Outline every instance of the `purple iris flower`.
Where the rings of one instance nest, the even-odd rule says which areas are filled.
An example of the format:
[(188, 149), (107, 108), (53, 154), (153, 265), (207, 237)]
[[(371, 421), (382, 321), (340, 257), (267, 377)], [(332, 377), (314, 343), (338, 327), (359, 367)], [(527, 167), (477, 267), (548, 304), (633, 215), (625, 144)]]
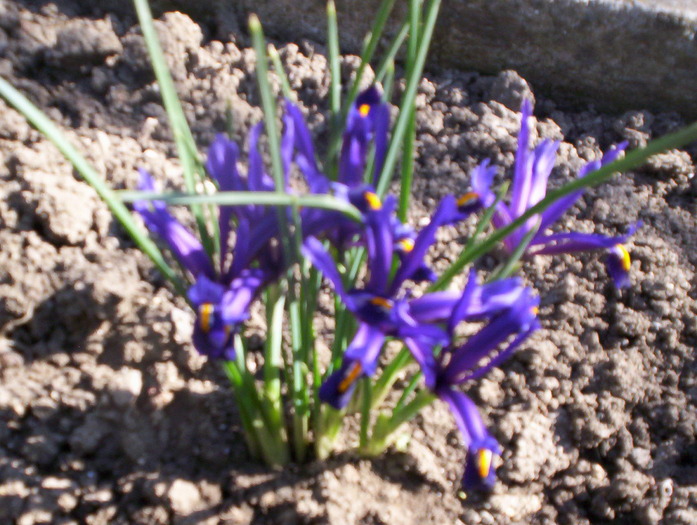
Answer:
[[(272, 241), (278, 234), (278, 219), (274, 209), (255, 205), (235, 207), (219, 206), (219, 223), (221, 254), (219, 261), (213, 262), (196, 236), (169, 213), (164, 202), (158, 201), (134, 203), (134, 208), (143, 218), (148, 229), (167, 244), (174, 256), (191, 275), (195, 281), (188, 291), (189, 300), (196, 311), (193, 339), (194, 345), (199, 352), (212, 358), (234, 359), (233, 337), (239, 326), (248, 316), (249, 306), (264, 285), (277, 277), (283, 269), (283, 258), (277, 243)], [(219, 134), (210, 147), (206, 166), (209, 173), (222, 191), (271, 191), (275, 188), (272, 179), (264, 172), (261, 155), (258, 149), (258, 139), (262, 128), (258, 125), (253, 128), (249, 137), (249, 167), (246, 177), (242, 177), (237, 169), (238, 145)], [(156, 191), (153, 179), (145, 170), (140, 170), (141, 177), (139, 190)], [(228, 248), (234, 220), (236, 224), (234, 249)]]
[(195, 346), (200, 353), (211, 358), (235, 359), (235, 351), (233, 343), (233, 337), (239, 325), (249, 317), (249, 307), (264, 280), (263, 271), (253, 269), (244, 271), (227, 286), (210, 280), (204, 276), (200, 276), (188, 292), (189, 300), (196, 309), (197, 317), (193, 335), (193, 341)]
[[(338, 181), (331, 181), (321, 170), (316, 161), (316, 155), (310, 133), (299, 108), (287, 100), (284, 121), (285, 130), (282, 151), (285, 168), (289, 169), (291, 161), (295, 162), (303, 174), (310, 192), (317, 194), (331, 194), (350, 203), (365, 214), (381, 205), (372, 185), (364, 183), (363, 176), (371, 142), (375, 144), (375, 162), (373, 179), (378, 176), (386, 153), (389, 122), (389, 109), (382, 100), (377, 88), (373, 86), (360, 93), (348, 112), (346, 129), (343, 138)], [(301, 212), (303, 234), (328, 238), (336, 247), (343, 248), (349, 246), (362, 231), (361, 225), (347, 218), (340, 213), (329, 210), (308, 209)]]
[(459, 345), (452, 343), (435, 356), (426, 353), (429, 347), (422, 347), (422, 354), (417, 357), (423, 371), (426, 384), (438, 397), (449, 405), (468, 451), (463, 479), (464, 489), (490, 489), (495, 480), (494, 457), (501, 454), (501, 450), (494, 437), (489, 434), (474, 403), (455, 387), (478, 378), (507, 359), (520, 344), (540, 326), (537, 317), (538, 298), (517, 279), (507, 279), (484, 285), (477, 285), (475, 273), (472, 272), (460, 299), (453, 309), (447, 325), (453, 332), (457, 324), (463, 321), (487, 320), (486, 324), (463, 344)]
[[(579, 190), (557, 201), (537, 217), (533, 217), (506, 238), (503, 243), (509, 252), (514, 251), (531, 228), (538, 228), (527, 248), (528, 256), (559, 253), (571, 253), (590, 250), (605, 250), (607, 254), (606, 263), (609, 273), (618, 289), (628, 285), (631, 260), (624, 244), (640, 224), (633, 225), (625, 235), (613, 237), (596, 234), (575, 232), (569, 233), (545, 233), (582, 195), (584, 190)], [(522, 116), (511, 191), (511, 199), (508, 205), (502, 202), (498, 204), (492, 220), (497, 229), (508, 225), (544, 198), (546, 194), (548, 179), (554, 165), (559, 145), (558, 141), (543, 140), (534, 150), (529, 150), (530, 134), (529, 120), (532, 113), (530, 100), (525, 100), (521, 108)], [(495, 172), (485, 160), (473, 173), (472, 191), (462, 196), (458, 201), (462, 212), (468, 206), (490, 206), (496, 200), (491, 185)], [(628, 144), (623, 142), (605, 153), (600, 160), (590, 162), (581, 169), (578, 177), (583, 177), (618, 158)]]
[[(320, 398), (336, 408), (341, 408), (346, 405), (358, 378), (372, 375), (376, 367), (379, 354), (386, 337), (398, 337), (414, 352), (421, 352), (422, 347), (442, 345), (449, 341), (447, 331), (435, 323), (446, 318), (458, 300), (458, 295), (446, 292), (437, 292), (413, 299), (401, 291), (405, 281), (422, 278), (425, 254), (435, 240), (436, 231), (440, 226), (449, 222), (456, 208), (454, 197), (450, 196), (443, 200), (427, 226), (423, 228), (401, 255), (396, 270), (392, 274), (392, 267), (395, 250), (393, 214), (396, 203), (394, 197), (388, 197), (383, 204), (377, 200), (372, 210), (366, 214), (365, 244), (367, 248), (369, 276), (366, 286), (361, 289), (346, 290), (336, 266), (320, 241), (314, 238), (308, 238), (302, 251), (332, 284), (346, 306), (360, 321), (357, 333), (345, 354), (342, 366), (330, 376), (320, 389)], [(441, 312), (441, 318), (434, 317), (434, 312)]]

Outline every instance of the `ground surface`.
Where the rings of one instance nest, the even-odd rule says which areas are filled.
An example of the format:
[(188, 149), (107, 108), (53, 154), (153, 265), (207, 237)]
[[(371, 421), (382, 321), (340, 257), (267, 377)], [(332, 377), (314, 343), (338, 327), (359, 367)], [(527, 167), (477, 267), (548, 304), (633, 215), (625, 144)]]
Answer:
[[(447, 408), (435, 404), (409, 426), (413, 436), (406, 453), (391, 453), (373, 462), (348, 455), (276, 472), (253, 463), (245, 451), (233, 400), (217, 367), (198, 357), (188, 342), (193, 317), (114, 223), (90, 187), (77, 180), (57, 151), (15, 113), (0, 105), (0, 523), (126, 523), (306, 523), (365, 524), (592, 523), (697, 524), (697, 389), (695, 281), (695, 183), (691, 152), (671, 152), (587, 195), (562, 225), (567, 228), (616, 234), (638, 218), (645, 222), (631, 243), (633, 287), (615, 293), (595, 255), (541, 259), (527, 263), (526, 271), (542, 297), (541, 317), (545, 327), (516, 357), (469, 389), (505, 451), (496, 488), (489, 497), (457, 497), (464, 453)], [(133, 21), (80, 10), (80, 1), (53, 4), (22, 1), (0, 5), (0, 72), (56, 119), (114, 188), (134, 187), (137, 166), (146, 166), (162, 180), (177, 185), (180, 175), (146, 57)], [(519, 121), (513, 111), (530, 87), (513, 73), (491, 78), (445, 71), (422, 83), (415, 220), (426, 215), (444, 193), (467, 190), (470, 170), (487, 156), (510, 173)], [(213, 40), (214, 28), (201, 28), (184, 16), (170, 13), (158, 24), (197, 140), (203, 148), (224, 125), (228, 100), (240, 137), (260, 116), (248, 49)], [(637, 111), (619, 116), (559, 109), (552, 100), (537, 100), (537, 136), (565, 139), (553, 178), (558, 183), (572, 177), (581, 164), (612, 144), (628, 138), (634, 147), (681, 124), (675, 116)], [(326, 134), (326, 64), (319, 47), (303, 43), (283, 47), (282, 55), (316, 135)], [(463, 239), (452, 233), (442, 258), (453, 257)], [(345, 60), (347, 75), (355, 61)]]

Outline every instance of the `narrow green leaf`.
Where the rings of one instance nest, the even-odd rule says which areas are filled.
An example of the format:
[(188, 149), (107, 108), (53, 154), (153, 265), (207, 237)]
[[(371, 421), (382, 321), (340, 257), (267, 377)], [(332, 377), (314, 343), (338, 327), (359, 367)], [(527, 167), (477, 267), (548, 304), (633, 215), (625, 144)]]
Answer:
[(328, 0), (327, 5), (328, 37), (328, 43), (329, 65), (331, 81), (330, 88), (330, 108), (335, 126), (340, 118), (341, 110), (341, 79), (339, 58), (340, 54), (336, 6), (333, 0)]
[[(416, 135), (416, 120), (415, 97), (407, 105), (400, 108), (400, 112), (408, 112), (407, 124), (403, 144), (401, 168), (401, 183), (399, 199), (398, 216), (402, 223), (406, 221), (414, 173), (414, 146)], [(421, 0), (409, 0), (409, 37), (407, 53), (407, 78), (413, 78), (414, 68), (418, 66), (416, 60), (419, 46), (424, 45), (420, 38), (420, 26)], [(429, 42), (424, 43), (428, 46)]]
[(285, 192), (285, 180), (281, 157), (276, 105), (275, 98), (272, 92), (268, 77), (268, 66), (266, 54), (266, 48), (263, 31), (258, 16), (251, 14), (248, 23), (256, 56), (256, 65), (257, 81), (263, 109), (265, 126), (272, 166), (272, 174), (277, 192)]
[(513, 253), (509, 257), (503, 266), (495, 272), (489, 277), (488, 282), (491, 282), (509, 277), (514, 271), (525, 252), (532, 239), (538, 231), (541, 220), (538, 216), (536, 223), (524, 236), (516, 247)]
[[(142, 32), (172, 130), (179, 158), (182, 164), (185, 186), (189, 193), (196, 193), (196, 175), (203, 180), (204, 176), (195, 141), (189, 127), (155, 29), (151, 11), (147, 0), (133, 0)], [(208, 231), (203, 209), (195, 204), (192, 208), (201, 239), (209, 254), (212, 258), (216, 250), (215, 244)]]
[(337, 211), (358, 222), (362, 221), (362, 216), (359, 210), (346, 201), (327, 195), (317, 194), (297, 195), (273, 192), (219, 192), (210, 195), (175, 193), (160, 193), (129, 191), (119, 191), (116, 195), (119, 200), (126, 202), (132, 202), (138, 200), (153, 200), (162, 201), (172, 205), (189, 205), (194, 203), (205, 204), (215, 204), (223, 206), (242, 206), (251, 204), (284, 207), (290, 206), (300, 208), (317, 208)]
[(409, 24), (406, 22), (403, 24), (387, 50), (383, 55), (375, 71), (375, 77), (377, 82), (383, 82), (390, 66), (394, 71), (394, 61), (409, 32)]
[(400, 148), (407, 132), (410, 119), (410, 109), (414, 103), (435, 26), (440, 6), (442, 0), (431, 0), (426, 8), (422, 32), (422, 36), (411, 74), (407, 81), (406, 89), (401, 100), (399, 116), (393, 130), (389, 148), (386, 154), (377, 189), (378, 195), (382, 197), (386, 192), (395, 167)]

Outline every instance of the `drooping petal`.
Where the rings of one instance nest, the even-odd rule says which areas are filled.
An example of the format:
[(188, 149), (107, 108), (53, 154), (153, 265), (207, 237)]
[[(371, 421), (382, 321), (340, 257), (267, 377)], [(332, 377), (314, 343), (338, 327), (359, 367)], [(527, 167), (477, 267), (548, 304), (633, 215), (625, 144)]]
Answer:
[(337, 410), (343, 409), (349, 403), (357, 384), (357, 380), (362, 376), (362, 370), (360, 361), (350, 361), (345, 359), (339, 369), (335, 371), (323, 382), (318, 391), (319, 399), (323, 402), (328, 404)]
[(451, 314), (455, 305), (461, 297), (460, 293), (456, 291), (443, 291), (425, 294), (418, 298), (412, 299), (409, 303), (409, 313), (416, 321), (424, 323), (437, 322), (447, 319)]
[(368, 254), (368, 267), (370, 275), (368, 284), (366, 288), (369, 292), (380, 295), (386, 293), (389, 275), (391, 270), (393, 251), (393, 241), (391, 223), (391, 218), (396, 202), (393, 196), (388, 196), (380, 207), (369, 211), (366, 215), (365, 241)]
[(444, 389), (438, 392), (439, 397), (448, 404), (462, 436), (463, 441), (467, 449), (466, 463), (463, 478), (463, 488), (467, 490), (488, 490), (494, 485), (495, 477), (494, 456), (500, 456), (501, 449), (496, 440), (490, 435), (483, 422), (477, 408), (470, 398), (460, 392), (449, 389)]
[(362, 377), (372, 375), (375, 371), (380, 351), (384, 343), (385, 337), (380, 331), (366, 324), (362, 323), (352, 341), (347, 349), (340, 369), (331, 374), (319, 389), (319, 398), (336, 409), (344, 408), (349, 402), (358, 380)]
[(623, 242), (627, 238), (623, 236), (610, 237), (600, 234), (573, 232), (567, 233), (558, 233), (545, 236), (535, 240), (535, 244), (531, 243), (530, 248), (531, 255), (551, 255), (565, 253), (572, 253), (610, 248)]
[(232, 343), (233, 324), (225, 319), (223, 302), (227, 292), (224, 286), (210, 280), (204, 276), (200, 276), (188, 291), (188, 297), (195, 307), (196, 311), (196, 321), (194, 327), (193, 342), (198, 352), (211, 358), (225, 358), (230, 359), (234, 358), (234, 349)]
[[(133, 208), (140, 214), (149, 230), (167, 244), (172, 253), (179, 263), (195, 277), (199, 275), (204, 275), (212, 279), (215, 273), (211, 260), (199, 240), (167, 211), (163, 202), (154, 200), (152, 204), (145, 201), (136, 201)], [(138, 188), (154, 191), (155, 186), (151, 176), (144, 170), (140, 170), (141, 176), (141, 183)]]
[(623, 244), (617, 244), (609, 249), (608, 249), (605, 261), (606, 268), (608, 273), (612, 279), (616, 288), (620, 289), (630, 286), (630, 279), (629, 274), (631, 267), (631, 260), (629, 252)]
[(226, 326), (216, 326), (205, 332), (197, 322), (194, 328), (192, 339), (194, 346), (199, 353), (206, 356), (211, 359), (217, 359), (234, 360), (236, 355), (234, 345), (234, 333)]
[(500, 345), (514, 335), (528, 331), (536, 319), (538, 300), (526, 289), (513, 306), (495, 317), (462, 345), (452, 350), (449, 362), (445, 367), (439, 380), (442, 384), (453, 385), (463, 382), (471, 371), (475, 369), (480, 361), (485, 357), (497, 351)]

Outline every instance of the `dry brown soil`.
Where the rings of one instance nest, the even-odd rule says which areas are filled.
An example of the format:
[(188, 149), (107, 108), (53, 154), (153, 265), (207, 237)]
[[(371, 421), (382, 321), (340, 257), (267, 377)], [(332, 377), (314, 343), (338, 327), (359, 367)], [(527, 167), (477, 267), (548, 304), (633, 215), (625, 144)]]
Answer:
[[(406, 449), (371, 461), (344, 453), (326, 461), (274, 471), (252, 462), (244, 447), (234, 402), (219, 368), (196, 355), (189, 342), (192, 314), (111, 219), (105, 206), (45, 139), (0, 101), (0, 523), (108, 524), (263, 524), (585, 524), (697, 524), (697, 392), (695, 274), (697, 262), (693, 150), (670, 152), (586, 195), (560, 226), (570, 229), (615, 233), (639, 218), (645, 223), (631, 242), (633, 287), (619, 293), (612, 288), (596, 255), (537, 259), (526, 264), (525, 272), (542, 297), (541, 317), (544, 327), (514, 358), (469, 389), (504, 450), (495, 490), (489, 496), (458, 496), (463, 456), (458, 433), (446, 408), (435, 404), (408, 426), (413, 437)], [(162, 181), (178, 188), (181, 177), (158, 93), (133, 16), (111, 16), (97, 2), (20, 0), (0, 3), (0, 72), (54, 118), (114, 188), (134, 188), (137, 166), (148, 167)], [(487, 78), (474, 73), (438, 71), (422, 82), (419, 98), (417, 176), (414, 221), (424, 217), (443, 194), (467, 190), (470, 170), (487, 156), (510, 174), (518, 125), (515, 109), (531, 87), (513, 72)], [(231, 103), (238, 140), (261, 115), (245, 36), (211, 24), (201, 27), (184, 15), (169, 12), (157, 22), (190, 123), (202, 150), (225, 125), (226, 104)], [(585, 109), (568, 109), (538, 97), (536, 137), (565, 138), (552, 178), (555, 185), (572, 178), (582, 163), (625, 138), (635, 147), (682, 124), (679, 116), (638, 111), (612, 116)], [(281, 45), (283, 61), (320, 145), (327, 134), (327, 75), (322, 46), (301, 42)], [(443, 265), (462, 245), (462, 231), (446, 234), (436, 264)], [(342, 64), (349, 75), (357, 60), (347, 56)]]

